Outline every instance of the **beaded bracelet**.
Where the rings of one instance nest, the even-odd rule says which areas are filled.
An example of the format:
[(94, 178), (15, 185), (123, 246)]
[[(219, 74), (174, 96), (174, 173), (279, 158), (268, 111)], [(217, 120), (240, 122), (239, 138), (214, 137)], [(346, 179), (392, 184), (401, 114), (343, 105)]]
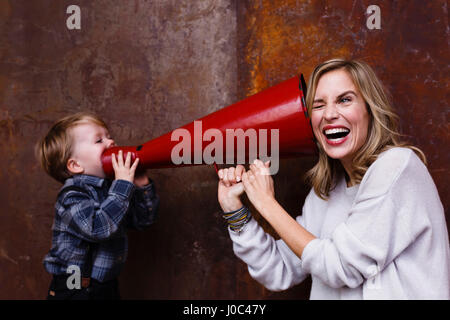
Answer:
[(247, 207), (243, 206), (243, 207), (237, 210), (230, 212), (224, 213), (223, 216), (227, 222), (231, 230), (238, 233), (243, 229), (244, 225), (248, 223), (251, 219), (251, 213), (248, 209)]

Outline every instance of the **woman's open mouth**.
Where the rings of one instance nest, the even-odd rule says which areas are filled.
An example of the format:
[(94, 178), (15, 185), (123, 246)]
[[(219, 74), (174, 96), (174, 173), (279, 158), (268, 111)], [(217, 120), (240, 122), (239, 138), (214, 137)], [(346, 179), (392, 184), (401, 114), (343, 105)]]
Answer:
[(326, 139), (326, 142), (331, 145), (337, 145), (341, 144), (346, 141), (348, 136), (350, 132), (350, 130), (344, 127), (336, 127), (332, 128), (326, 128), (322, 131)]

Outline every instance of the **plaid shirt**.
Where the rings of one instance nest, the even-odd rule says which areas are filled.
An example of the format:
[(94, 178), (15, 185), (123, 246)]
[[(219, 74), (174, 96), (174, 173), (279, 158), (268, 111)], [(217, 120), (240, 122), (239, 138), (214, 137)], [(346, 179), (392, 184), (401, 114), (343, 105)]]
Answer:
[(127, 257), (128, 244), (126, 230), (128, 226), (139, 230), (152, 224), (156, 216), (159, 199), (154, 189), (153, 183), (140, 188), (125, 180), (109, 180), (87, 175), (76, 175), (66, 181), (58, 195), (53, 226), (52, 247), (43, 262), (45, 268), (49, 273), (57, 275), (66, 274), (67, 267), (71, 265), (79, 266), (84, 275), (103, 282), (117, 277)]

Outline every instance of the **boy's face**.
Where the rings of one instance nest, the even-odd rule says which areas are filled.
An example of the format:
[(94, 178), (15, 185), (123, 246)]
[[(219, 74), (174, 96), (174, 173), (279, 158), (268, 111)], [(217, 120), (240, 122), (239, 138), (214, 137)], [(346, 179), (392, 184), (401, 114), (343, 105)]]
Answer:
[(93, 175), (102, 178), (106, 178), (102, 167), (101, 156), (106, 149), (115, 145), (115, 141), (111, 139), (107, 129), (92, 122), (85, 122), (77, 125), (71, 129), (71, 133), (73, 141), (72, 155), (68, 162), (68, 168), (73, 173)]

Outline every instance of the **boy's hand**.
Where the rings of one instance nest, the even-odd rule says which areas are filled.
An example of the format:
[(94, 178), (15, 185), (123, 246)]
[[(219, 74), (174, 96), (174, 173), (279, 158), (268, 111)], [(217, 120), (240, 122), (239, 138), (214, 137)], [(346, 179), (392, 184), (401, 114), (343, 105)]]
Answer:
[(114, 152), (112, 155), (112, 163), (115, 174), (115, 179), (119, 181), (119, 179), (128, 181), (133, 183), (136, 169), (139, 162), (139, 158), (136, 158), (133, 164), (131, 166), (131, 154), (129, 151), (124, 163), (123, 157), (123, 153), (121, 149), (118, 153), (118, 157), (117, 161)]

